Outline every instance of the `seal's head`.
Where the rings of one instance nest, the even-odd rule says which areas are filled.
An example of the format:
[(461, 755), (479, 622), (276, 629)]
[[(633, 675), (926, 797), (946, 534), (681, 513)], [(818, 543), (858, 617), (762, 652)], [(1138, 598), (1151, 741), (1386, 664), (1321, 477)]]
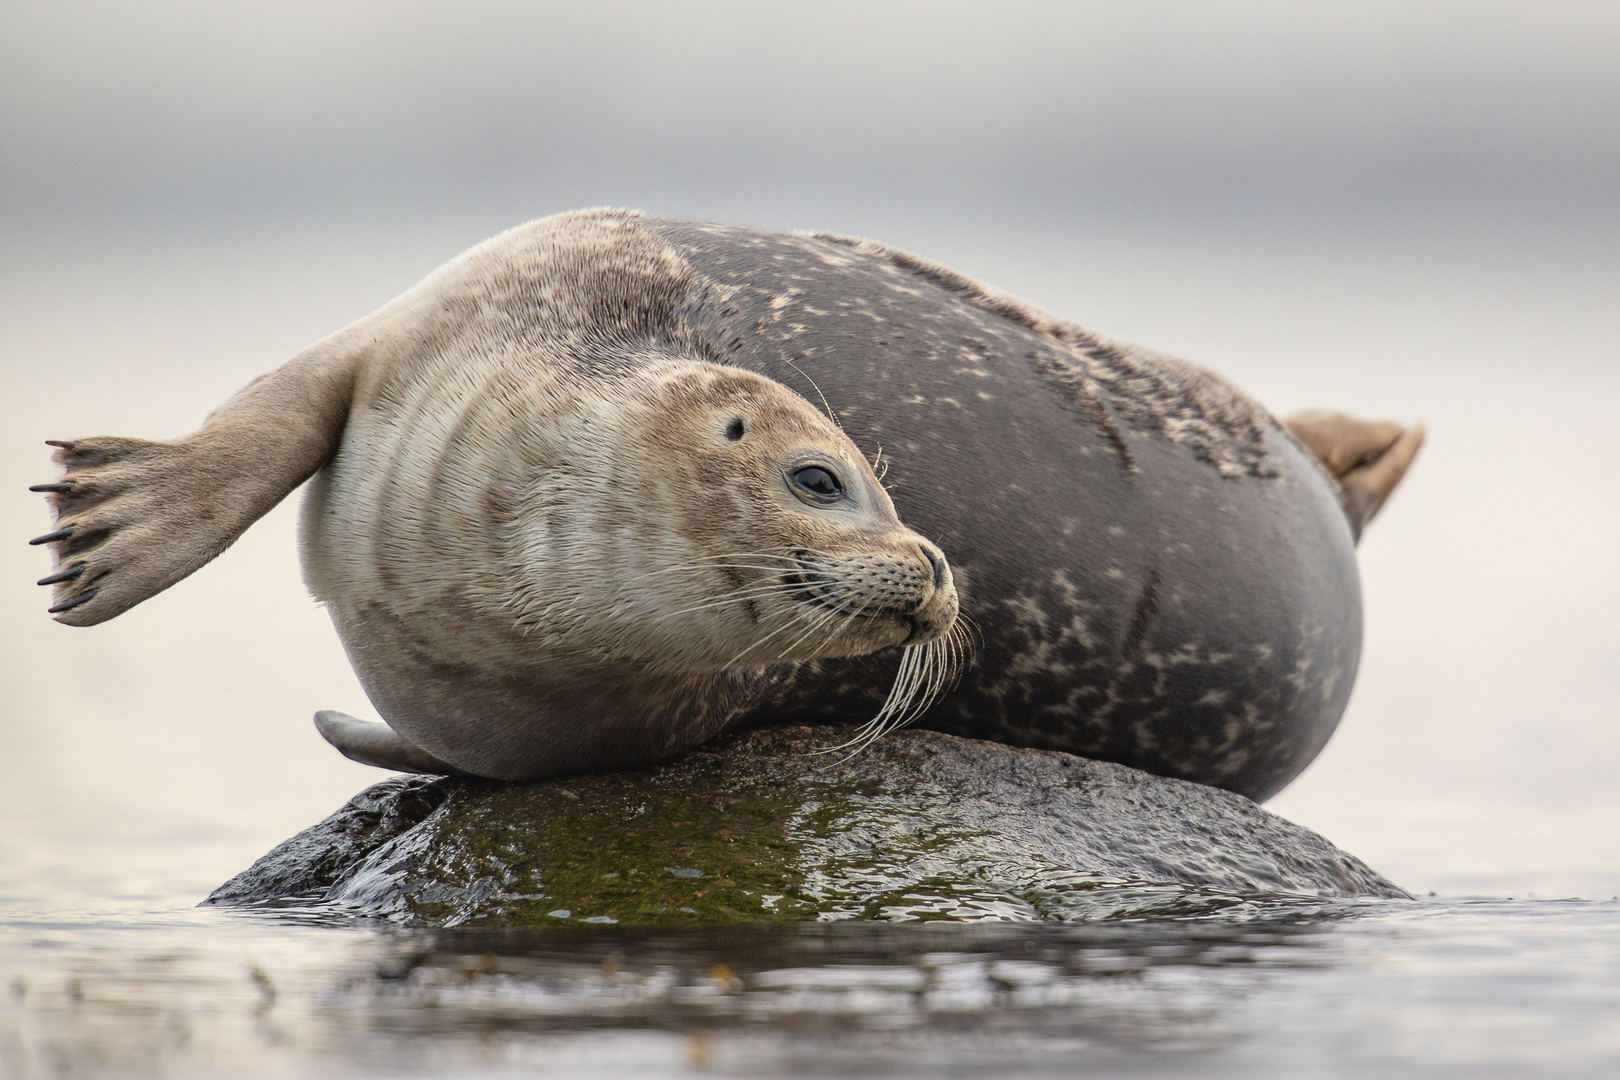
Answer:
[(602, 659), (632, 662), (648, 672), (699, 673), (872, 652), (891, 645), (924, 646), (942, 640), (955, 624), (958, 602), (948, 562), (936, 546), (904, 526), (872, 468), (848, 437), (799, 395), (760, 375), (703, 361), (640, 362), (576, 415), (568, 440), (576, 449), (587, 446), (559, 485), (555, 468), (529, 503), (551, 502), (557, 513), (527, 514), (523, 598), (532, 598), (531, 626), (543, 624), (574, 650), (586, 644)]

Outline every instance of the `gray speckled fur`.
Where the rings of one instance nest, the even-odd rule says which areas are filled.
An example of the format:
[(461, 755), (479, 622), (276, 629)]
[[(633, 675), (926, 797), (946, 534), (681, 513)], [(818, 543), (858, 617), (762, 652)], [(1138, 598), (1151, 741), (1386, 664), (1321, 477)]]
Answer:
[[(1353, 539), (1330, 479), (1269, 414), (1219, 377), (1194, 365), (1105, 339), (926, 260), (867, 241), (645, 218), (705, 283), (682, 306), (682, 324), (712, 359), (757, 371), (829, 404), (858, 446), (890, 463), (885, 482), (903, 520), (944, 549), (979, 641), (973, 666), (921, 724), (962, 735), (1078, 753), (1267, 798), (1291, 781), (1325, 745), (1346, 706), (1360, 657), (1361, 607)], [(758, 718), (812, 721), (871, 714), (895, 661), (878, 657), (807, 664)]]
[[(1267, 411), (1217, 375), (1178, 358), (1110, 338), (1048, 314), (1022, 300), (926, 259), (870, 240), (827, 233), (811, 233), (811, 238), (839, 244), (883, 261), (938, 286), (982, 310), (1062, 345), (1064, 350), (1042, 352), (1030, 358), (1059, 396), (1109, 436), (1127, 469), (1134, 461), (1116, 416), (1138, 432), (1154, 433), (1189, 449), (1225, 476), (1276, 475), (1267, 466), (1265, 432), (1273, 424)], [(968, 357), (981, 350), (968, 343)]]

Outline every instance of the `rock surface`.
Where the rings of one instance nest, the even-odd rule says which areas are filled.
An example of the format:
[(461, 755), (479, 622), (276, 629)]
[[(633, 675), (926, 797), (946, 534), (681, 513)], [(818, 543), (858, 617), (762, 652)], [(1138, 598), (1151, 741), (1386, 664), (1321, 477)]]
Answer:
[(657, 767), (521, 785), (457, 778), (395, 777), (368, 788), (332, 816), (280, 845), (207, 898), (210, 905), (301, 906), (416, 925), (534, 926), (837, 919), (1081, 919), (1199, 914), (1257, 900), (1405, 896), (1400, 889), (1320, 837), (1229, 792), (1057, 752), (1021, 749), (926, 731), (894, 732), (851, 759), (813, 752), (847, 738), (847, 727), (791, 727), (744, 732)]

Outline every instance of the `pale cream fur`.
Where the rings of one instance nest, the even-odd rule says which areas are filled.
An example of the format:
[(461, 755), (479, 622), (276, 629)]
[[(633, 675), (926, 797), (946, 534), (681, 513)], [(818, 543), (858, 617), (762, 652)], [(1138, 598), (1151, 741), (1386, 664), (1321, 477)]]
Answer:
[[(301, 552), (310, 589), (326, 603), (359, 675), (385, 719), (412, 745), (466, 773), (520, 779), (652, 760), (704, 740), (746, 710), (773, 664), (935, 641), (952, 627), (958, 602), (942, 554), (904, 526), (858, 448), (801, 397), (761, 376), (707, 362), (683, 336), (677, 312), (689, 273), (626, 212), (583, 212), (524, 225), (468, 252), (383, 309), (316, 346), (232, 398), (194, 435), (168, 443), (88, 438), (58, 449), (71, 490), (54, 495), (67, 536), (54, 541), (59, 566), (84, 568), (58, 587), (59, 602), (89, 596), (57, 617), (81, 626), (111, 618), (197, 569), (312, 473), (301, 526)], [(786, 474), (810, 464), (841, 478), (848, 498), (827, 506), (796, 494)]]

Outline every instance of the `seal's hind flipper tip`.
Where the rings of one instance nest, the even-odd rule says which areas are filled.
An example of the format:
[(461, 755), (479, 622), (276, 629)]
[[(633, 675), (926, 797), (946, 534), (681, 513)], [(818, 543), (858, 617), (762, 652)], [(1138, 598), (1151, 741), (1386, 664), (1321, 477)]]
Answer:
[(1333, 480), (1354, 538), (1358, 541), (1365, 526), (1378, 514), (1410, 467), (1427, 434), (1422, 423), (1406, 425), (1391, 421), (1366, 421), (1338, 412), (1311, 410), (1284, 417), (1281, 422), (1297, 442), (1316, 458)]
[(335, 710), (321, 710), (314, 715), (314, 723), (321, 736), (344, 756), (358, 763), (391, 770), (429, 775), (467, 775), (460, 770), (418, 748), (384, 723), (362, 720)]
[(314, 725), (323, 738), (335, 747), (341, 748), (342, 734), (352, 725), (374, 726), (372, 724), (336, 710), (319, 710), (313, 716)]

